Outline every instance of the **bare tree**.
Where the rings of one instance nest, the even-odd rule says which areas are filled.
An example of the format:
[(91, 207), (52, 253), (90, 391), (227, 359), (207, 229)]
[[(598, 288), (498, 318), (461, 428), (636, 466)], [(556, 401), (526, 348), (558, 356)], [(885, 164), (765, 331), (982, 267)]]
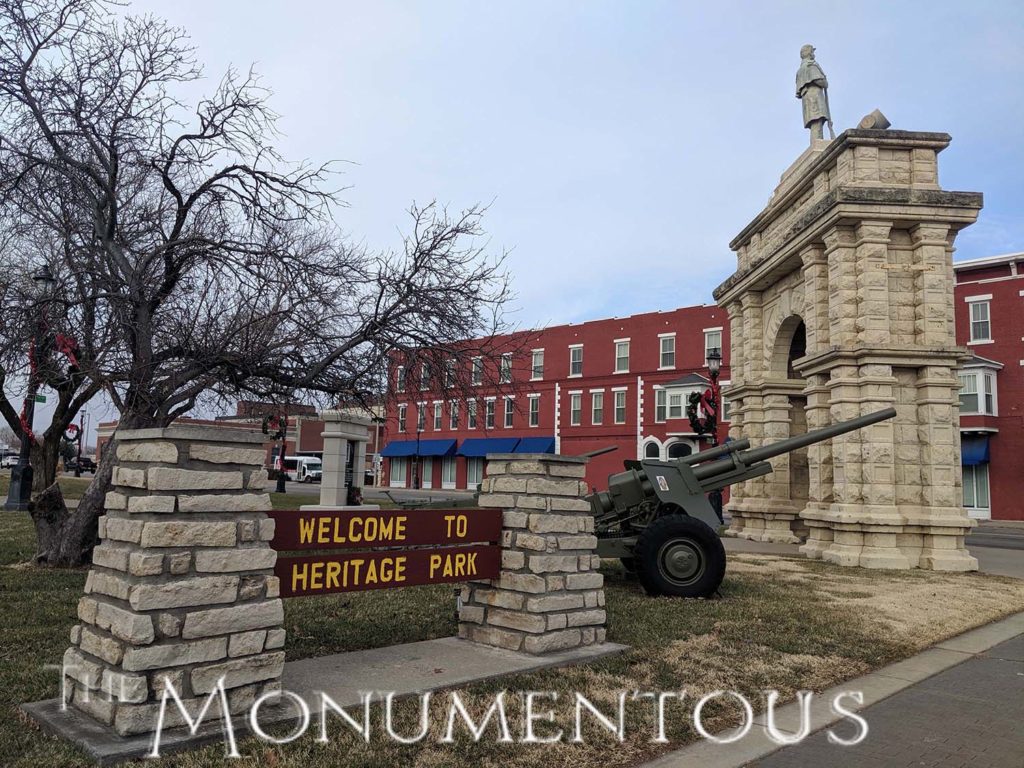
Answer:
[[(207, 398), (251, 396), (275, 400), (320, 394), (333, 401), (364, 400), (383, 391), (389, 356), (399, 349), (442, 359), (465, 354), (461, 339), (491, 336), (504, 325), (501, 310), (509, 295), (502, 257), (488, 258), (480, 241), (482, 208), (451, 215), (436, 205), (412, 208), (412, 226), (401, 250), (376, 255), (346, 245), (331, 222), (339, 201), (328, 167), (288, 163), (273, 149), (274, 116), (256, 76), (229, 72), (191, 114), (174, 92), (200, 75), (182, 32), (152, 18), (118, 18), (98, 0), (0, 0), (0, 206), (28, 232), (58, 245), (45, 254), (60, 278), (65, 312), (83, 324), (77, 372), (94, 387), (104, 390), (119, 411), (119, 429), (165, 426)], [(41, 563), (78, 564), (89, 556), (116, 452), (105, 450), (94, 480), (74, 513), (37, 513)]]

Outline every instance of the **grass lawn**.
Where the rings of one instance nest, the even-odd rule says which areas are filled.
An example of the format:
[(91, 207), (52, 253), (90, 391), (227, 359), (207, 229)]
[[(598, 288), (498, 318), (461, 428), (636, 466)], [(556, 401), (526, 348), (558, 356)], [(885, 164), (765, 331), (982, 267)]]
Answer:
[[(920, 572), (885, 572), (845, 569), (802, 560), (756, 555), (734, 555), (723, 586), (723, 600), (693, 601), (648, 598), (615, 564), (606, 568), (609, 640), (633, 646), (629, 652), (590, 665), (511, 677), (459, 691), (477, 718), (499, 690), (561, 692), (554, 709), (559, 727), (572, 728), (571, 706), (562, 702), (577, 690), (608, 711), (620, 691), (687, 691), (689, 708), (701, 694), (718, 689), (743, 691), (757, 705), (765, 689), (777, 689), (788, 699), (799, 689), (820, 690), (915, 652), (943, 638), (1011, 612), (1024, 610), (1024, 582), (976, 574), (948, 575)], [(696, 739), (686, 704), (668, 708), (668, 745), (652, 744), (650, 707), (638, 704), (627, 707), (627, 741), (619, 745), (595, 725), (584, 744), (523, 745), (498, 743), (493, 725), (478, 745), (466, 736), (452, 745), (439, 744), (446, 706), (437, 706), (430, 736), (420, 745), (403, 746), (384, 739), (377, 724), (368, 745), (334, 719), (328, 744), (315, 742), (316, 727), (290, 745), (275, 747), (249, 739), (238, 744), (245, 760), (227, 762), (221, 745), (166, 758), (163, 764), (193, 768), (222, 765), (317, 766), (533, 766), (585, 768), (630, 766)], [(89, 765), (76, 749), (45, 735), (17, 712), (17, 703), (55, 697), (59, 691), (57, 667), (66, 646), (86, 571), (42, 571), (21, 565), (34, 551), (31, 524), (22, 514), (0, 516), (0, 589), (4, 610), (0, 615), (0, 766)], [(456, 630), (451, 586), (442, 586), (286, 600), (287, 652), (292, 659), (451, 635)], [(733, 726), (735, 712), (724, 706), (705, 708), (705, 724), (712, 730)], [(401, 733), (415, 733), (414, 702), (406, 702), (395, 728)], [(522, 722), (520, 701), (510, 694), (508, 712), (513, 729)]]

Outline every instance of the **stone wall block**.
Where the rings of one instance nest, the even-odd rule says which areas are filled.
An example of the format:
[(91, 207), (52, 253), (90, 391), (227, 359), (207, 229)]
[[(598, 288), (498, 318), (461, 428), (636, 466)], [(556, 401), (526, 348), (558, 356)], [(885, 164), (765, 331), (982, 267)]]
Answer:
[[(242, 473), (229, 471), (202, 471), (177, 468), (153, 467), (148, 470), (148, 486), (150, 490), (188, 491), (199, 490), (241, 490), (244, 485)], [(146, 487), (144, 484), (136, 487)]]
[(192, 460), (196, 461), (219, 464), (260, 465), (266, 460), (263, 447), (255, 448), (250, 448), (215, 445), (200, 443), (193, 443), (189, 449), (189, 455)]
[(121, 442), (117, 444), (116, 456), (119, 461), (138, 463), (164, 463), (175, 464), (178, 460), (178, 449), (172, 442), (147, 441), (145, 442)]

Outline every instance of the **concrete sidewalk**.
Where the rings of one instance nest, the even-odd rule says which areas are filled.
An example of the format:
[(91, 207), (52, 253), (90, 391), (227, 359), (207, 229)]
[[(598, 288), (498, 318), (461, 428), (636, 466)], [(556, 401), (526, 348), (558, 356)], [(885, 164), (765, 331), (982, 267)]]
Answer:
[[(980, 571), (987, 574), (1024, 579), (1024, 549), (1018, 548), (1017, 543), (1021, 538), (1014, 536), (1005, 536), (1006, 544), (1001, 547), (993, 545), (1000, 541), (993, 535), (985, 535), (983, 546), (980, 541), (973, 545), (968, 537), (968, 549), (971, 555), (978, 559)], [(801, 557), (798, 544), (783, 544), (753, 541), (730, 537), (722, 537), (727, 552), (746, 552)]]
[[(749, 735), (733, 744), (719, 745), (702, 741), (646, 764), (644, 768), (814, 768), (825, 766), (832, 768), (959, 768), (963, 766), (995, 768), (1021, 768), (1024, 764), (1024, 613), (1020, 613), (950, 639), (908, 659), (847, 682), (816, 695), (811, 708), (811, 721), (818, 730), (798, 745), (781, 748), (765, 735), (763, 715), (756, 717)], [(848, 697), (843, 703), (868, 721), (868, 736), (856, 747), (842, 747), (829, 743), (827, 729), (841, 720), (828, 709), (834, 695), (844, 691), (861, 691), (865, 704), (856, 708)], [(794, 703), (778, 709), (776, 720), (781, 730), (795, 732), (799, 725), (799, 711)], [(853, 726), (846, 720), (835, 728), (838, 737), (853, 737)]]

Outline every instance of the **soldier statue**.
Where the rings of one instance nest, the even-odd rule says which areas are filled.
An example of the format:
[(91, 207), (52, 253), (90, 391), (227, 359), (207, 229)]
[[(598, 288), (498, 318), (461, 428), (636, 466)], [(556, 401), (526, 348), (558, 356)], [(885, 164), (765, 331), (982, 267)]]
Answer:
[(805, 45), (800, 49), (801, 64), (796, 76), (796, 97), (802, 100), (803, 116), (805, 127), (811, 129), (811, 140), (823, 140), (823, 126), (827, 122), (831, 139), (835, 139), (829, 107), (827, 91), (828, 83), (824, 73), (814, 57), (815, 48), (810, 45)]

